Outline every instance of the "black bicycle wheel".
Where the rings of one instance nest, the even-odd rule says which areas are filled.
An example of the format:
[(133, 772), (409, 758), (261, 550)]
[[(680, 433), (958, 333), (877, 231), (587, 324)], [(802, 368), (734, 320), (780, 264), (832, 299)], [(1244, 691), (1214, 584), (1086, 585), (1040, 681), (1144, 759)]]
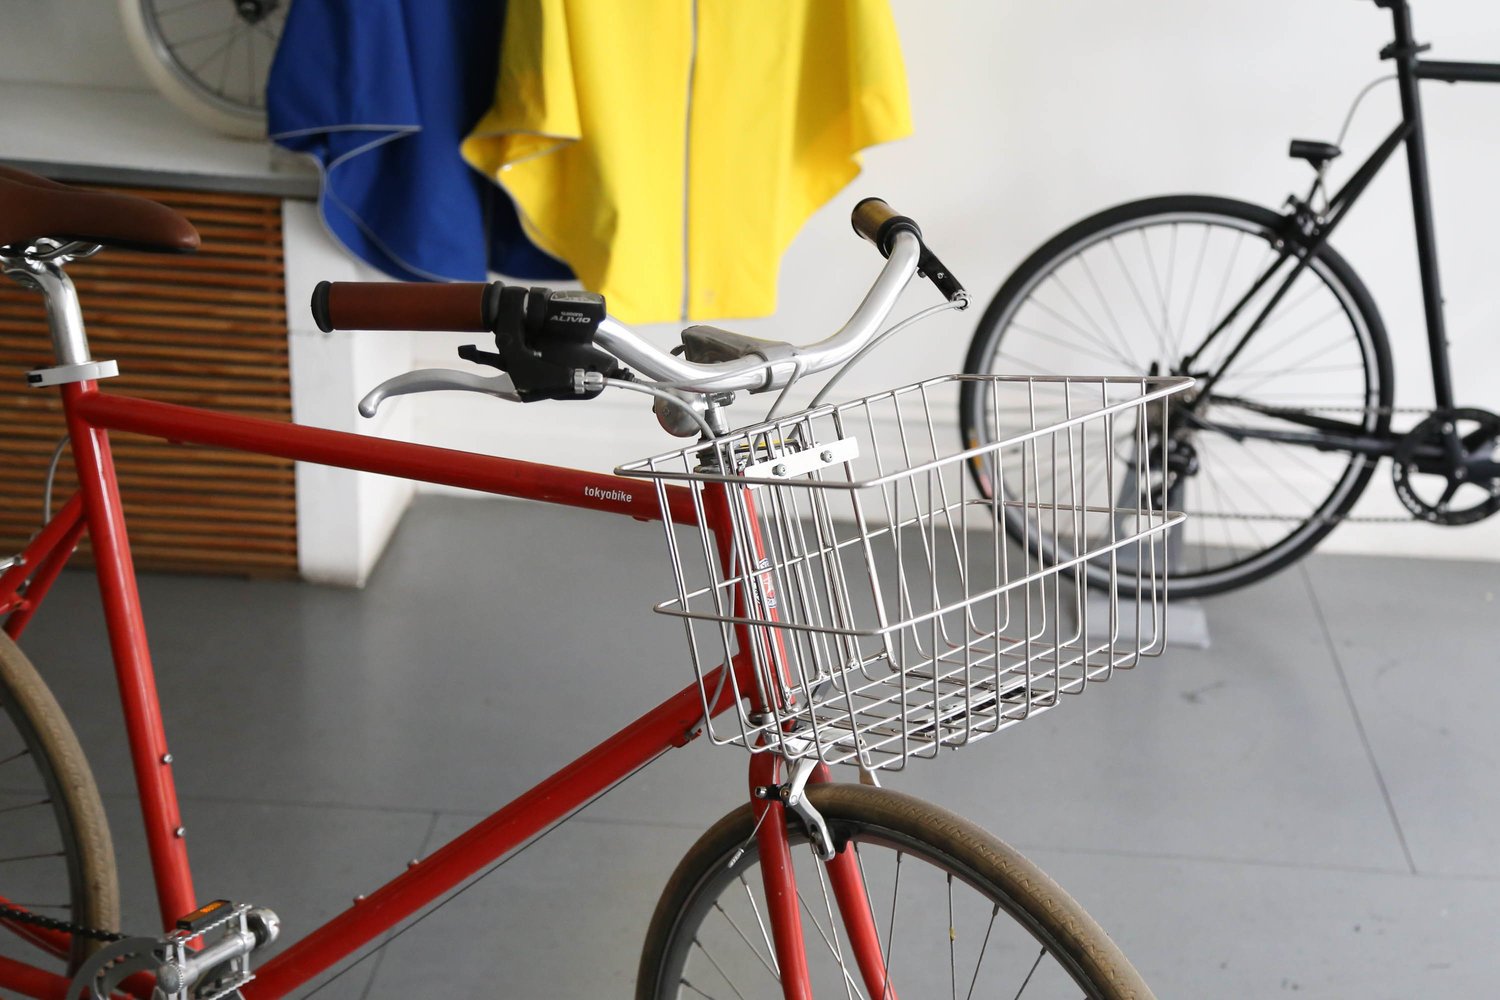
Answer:
[[(1170, 594), (1198, 597), (1240, 587), (1282, 568), (1314, 547), (1352, 507), (1375, 469), (1375, 458), (1256, 436), (1255, 432), (1309, 432), (1309, 420), (1332, 420), (1374, 435), (1387, 431), (1393, 389), (1389, 350), (1381, 318), (1367, 289), (1344, 259), (1326, 246), (1309, 262), (1229, 367), (1222, 364), (1305, 251), (1306, 238), (1273, 210), (1225, 198), (1189, 195), (1153, 198), (1114, 207), (1071, 226), (1033, 253), (1005, 282), (980, 320), (964, 366), (969, 373), (1220, 375), (1198, 406), (1200, 421), (1174, 434), (1165, 469), (1138, 467), (1140, 481), (1173, 481), (1169, 505), (1190, 515), (1171, 545)], [(963, 384), (959, 420), (968, 447), (990, 443), (1026, 428), (1030, 414), (1005, 414), (981, 382)], [(1077, 552), (1078, 539), (1050, 537), (1020, 511), (1008, 510), (1006, 526), (1014, 537), (1045, 538), (1044, 549)], [(993, 499), (996, 486), (985, 462), (970, 466), (982, 491)], [(1108, 587), (1108, 566), (1089, 564), (1089, 583)], [(1136, 427), (1117, 421), (1122, 450), (1136, 439)], [(1217, 337), (1208, 338), (1243, 298), (1247, 303)], [(1257, 289), (1255, 282), (1280, 260), (1277, 276)], [(1135, 581), (1122, 573), (1121, 590), (1134, 590)]]
[[(807, 796), (824, 818), (840, 851), (855, 851), (894, 994), (904, 997), (1043, 997), (1146, 998), (1153, 995), (1120, 950), (1076, 902), (1023, 856), (962, 818), (910, 796), (859, 784), (810, 786)], [(749, 805), (722, 818), (685, 856), (664, 891), (647, 933), (637, 986), (637, 1000), (697, 997), (771, 998), (783, 996), (769, 939)], [(823, 867), (810, 850), (795, 848), (808, 840), (795, 820), (789, 822), (813, 996), (867, 996), (843, 929), (835, 929), (834, 907)]]
[[(0, 898), (35, 915), (107, 931), (118, 930), (119, 915), (117, 874), (111, 838), (95, 781), (69, 722), (30, 662), (7, 636), (0, 632), (0, 832)], [(45, 967), (47, 953), (25, 937), (28, 925), (0, 923), (0, 954)], [(75, 935), (70, 955), (52, 959), (56, 971), (71, 971), (99, 945), (98, 941)]]

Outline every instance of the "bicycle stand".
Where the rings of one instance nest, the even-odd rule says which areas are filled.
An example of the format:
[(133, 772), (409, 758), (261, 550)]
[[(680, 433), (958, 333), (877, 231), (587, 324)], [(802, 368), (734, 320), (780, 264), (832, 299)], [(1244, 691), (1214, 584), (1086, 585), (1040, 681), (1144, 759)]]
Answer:
[[(1166, 631), (1162, 640), (1150, 635), (1142, 637), (1136, 634), (1137, 619), (1121, 616), (1117, 624), (1118, 633), (1112, 637), (1117, 644), (1136, 644), (1143, 638), (1148, 642), (1160, 641), (1167, 646), (1207, 649), (1212, 645), (1206, 610), (1199, 599), (1172, 598), (1170, 611), (1166, 611)], [(1109, 642), (1111, 638), (1110, 614), (1111, 596), (1091, 588), (1086, 596), (1087, 612), (1086, 639), (1090, 645)], [(1168, 580), (1182, 565), (1184, 524), (1179, 523), (1167, 532), (1164, 553)], [(1181, 493), (1186, 481), (1179, 476), (1177, 482), (1167, 490), (1166, 507), (1172, 510), (1182, 510)], [(1136, 476), (1126, 475), (1120, 491), (1122, 505), (1138, 490)], [(1136, 571), (1134, 566), (1127, 567), (1123, 551), (1119, 558), (1121, 576)], [(1156, 628), (1152, 618), (1143, 617), (1139, 620), (1147, 628)], [(1151, 546), (1159, 544), (1153, 538)], [(1148, 576), (1154, 580), (1154, 572)]]

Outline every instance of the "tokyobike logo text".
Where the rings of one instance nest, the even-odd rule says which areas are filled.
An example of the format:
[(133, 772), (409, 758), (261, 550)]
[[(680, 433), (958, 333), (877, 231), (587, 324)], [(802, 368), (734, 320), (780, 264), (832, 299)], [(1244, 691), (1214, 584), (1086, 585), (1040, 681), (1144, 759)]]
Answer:
[(584, 495), (593, 498), (631, 503), (633, 496), (621, 490), (603, 489), (592, 486), (585, 486)]

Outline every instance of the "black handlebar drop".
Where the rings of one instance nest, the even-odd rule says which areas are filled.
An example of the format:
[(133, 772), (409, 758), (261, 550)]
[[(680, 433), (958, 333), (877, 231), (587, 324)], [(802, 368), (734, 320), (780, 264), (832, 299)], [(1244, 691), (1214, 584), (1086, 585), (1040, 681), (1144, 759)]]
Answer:
[(967, 303), (967, 295), (963, 286), (942, 263), (923, 241), (920, 229), (915, 221), (908, 217), (898, 214), (882, 199), (871, 197), (858, 202), (852, 213), (851, 222), (856, 233), (876, 246), (885, 257), (889, 256), (893, 239), (898, 232), (908, 232), (916, 236), (921, 246), (918, 268), (920, 273), (929, 279), (948, 301)]

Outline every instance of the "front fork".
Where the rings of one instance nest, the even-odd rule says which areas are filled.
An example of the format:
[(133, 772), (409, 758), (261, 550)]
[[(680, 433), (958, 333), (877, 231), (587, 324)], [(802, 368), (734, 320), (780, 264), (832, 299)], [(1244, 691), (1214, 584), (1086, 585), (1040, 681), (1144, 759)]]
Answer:
[[(821, 817), (802, 800), (806, 785), (830, 782), (829, 768), (821, 762), (798, 764), (792, 775), (783, 779), (783, 757), (763, 746), (750, 757), (749, 783), (763, 885), (776, 964), (785, 1000), (813, 1000), (800, 910), (804, 903), (798, 891), (787, 831), (786, 810), (790, 807), (803, 820), (826, 874), (849, 947), (871, 1000), (897, 1000), (889, 981), (874, 919), (853, 845), (837, 850)], [(750, 488), (727, 485), (705, 493), (705, 512), (715, 533), (723, 567), (735, 567), (737, 556), (745, 559), (741, 585), (734, 589), (735, 617), (774, 623), (781, 621), (774, 597), (773, 576), (765, 559), (767, 550)], [(762, 713), (770, 700), (794, 698), (783, 637), (777, 627), (742, 623), (735, 626), (740, 652), (733, 669), (743, 678), (736, 691), (752, 692)], [(828, 947), (843, 958), (837, 927), (830, 927)], [(782, 683), (759, 686), (756, 680), (761, 666)], [(843, 969), (846, 982), (854, 982)]]
[[(782, 758), (768, 751), (751, 755), (749, 781), (764, 892), (783, 995), (788, 1000), (812, 1000), (801, 915), (802, 899), (798, 892), (788, 836), (786, 815), (789, 801), (794, 809), (804, 789), (800, 780), (782, 780)], [(854, 847), (849, 843), (838, 849), (837, 842), (817, 843), (829, 833), (826, 824), (807, 830), (815, 853), (832, 856), (822, 861), (846, 943), (837, 943), (838, 927), (828, 928), (835, 940), (824, 943), (832, 950), (849, 947), (869, 998), (896, 1000), (895, 990), (888, 980), (877, 928)], [(831, 781), (828, 766), (817, 762), (806, 776), (806, 784), (822, 784)], [(815, 809), (811, 814), (821, 824)]]

